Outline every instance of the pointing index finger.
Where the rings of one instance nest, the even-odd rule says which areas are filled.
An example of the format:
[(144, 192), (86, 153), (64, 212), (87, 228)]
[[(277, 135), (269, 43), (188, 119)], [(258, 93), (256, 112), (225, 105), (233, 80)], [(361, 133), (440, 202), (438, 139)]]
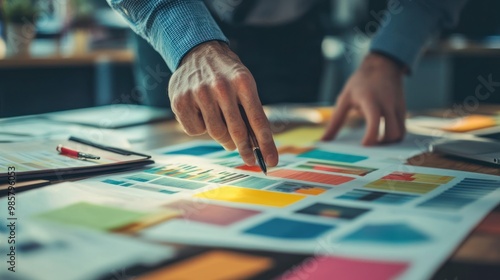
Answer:
[(270, 166), (276, 166), (278, 162), (278, 154), (277, 149), (274, 142), (271, 129), (267, 118), (260, 103), (261, 102), (253, 102), (250, 106), (247, 104), (243, 104), (241, 105), (246, 114), (250, 126), (249, 130), (249, 134), (253, 133), (258, 143), (251, 143), (254, 145), (258, 146), (263, 153), (266, 164)]

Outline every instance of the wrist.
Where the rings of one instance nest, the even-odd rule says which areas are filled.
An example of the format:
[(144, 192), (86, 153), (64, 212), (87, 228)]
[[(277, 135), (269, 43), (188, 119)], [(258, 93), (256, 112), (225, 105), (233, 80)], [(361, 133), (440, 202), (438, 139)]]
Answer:
[(233, 54), (234, 56), (236, 55), (232, 52), (227, 43), (219, 41), (214, 40), (212, 41), (208, 41), (200, 44), (194, 47), (189, 51), (185, 54), (180, 63), (179, 66), (180, 67), (187, 62), (195, 58), (206, 57), (215, 54), (222, 54), (229, 55)]
[(396, 59), (384, 54), (376, 52), (370, 52), (364, 59), (362, 63), (361, 68), (366, 69), (364, 70), (379, 69), (390, 70), (391, 72), (402, 75), (406, 74), (408, 71), (406, 65)]

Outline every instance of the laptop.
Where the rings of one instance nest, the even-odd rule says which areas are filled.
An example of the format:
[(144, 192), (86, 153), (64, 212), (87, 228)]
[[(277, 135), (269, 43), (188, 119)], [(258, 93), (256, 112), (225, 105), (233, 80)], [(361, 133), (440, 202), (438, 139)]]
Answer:
[(430, 148), (431, 152), (441, 153), (442, 154), (460, 157), (488, 163), (498, 165), (500, 166), (500, 132), (495, 132), (490, 134), (476, 135), (478, 140), (449, 140), (442, 142), (431, 144)]

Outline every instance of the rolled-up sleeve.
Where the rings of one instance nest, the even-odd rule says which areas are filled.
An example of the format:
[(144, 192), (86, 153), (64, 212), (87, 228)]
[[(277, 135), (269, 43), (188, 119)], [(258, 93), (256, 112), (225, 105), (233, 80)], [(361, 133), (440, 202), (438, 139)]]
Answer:
[(421, 52), (429, 39), (443, 29), (452, 27), (457, 24), (460, 12), (467, 0), (391, 0), (388, 5), (400, 5), (392, 12), (389, 10), (390, 19), (382, 26), (373, 39), (370, 49), (372, 51), (385, 53), (397, 59), (405, 64), (411, 69), (415, 67)]
[(158, 51), (172, 71), (176, 70), (183, 57), (193, 48), (198, 45), (205, 42), (215, 40), (229, 42), (224, 35), (213, 18), (202, 0), (107, 0), (110, 6), (124, 17), (134, 31), (145, 39)]

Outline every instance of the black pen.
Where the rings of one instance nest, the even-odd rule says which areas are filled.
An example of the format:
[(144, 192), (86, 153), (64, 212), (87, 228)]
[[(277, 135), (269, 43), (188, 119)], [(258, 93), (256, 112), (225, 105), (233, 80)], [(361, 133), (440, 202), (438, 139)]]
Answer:
[(267, 168), (261, 151), (259, 146), (255, 135), (251, 127), (247, 116), (245, 112), (243, 107), (239, 104), (239, 109), (242, 117), (247, 129), (251, 145), (252, 145), (253, 152), (256, 159), (261, 169), (266, 176), (267, 176)]

